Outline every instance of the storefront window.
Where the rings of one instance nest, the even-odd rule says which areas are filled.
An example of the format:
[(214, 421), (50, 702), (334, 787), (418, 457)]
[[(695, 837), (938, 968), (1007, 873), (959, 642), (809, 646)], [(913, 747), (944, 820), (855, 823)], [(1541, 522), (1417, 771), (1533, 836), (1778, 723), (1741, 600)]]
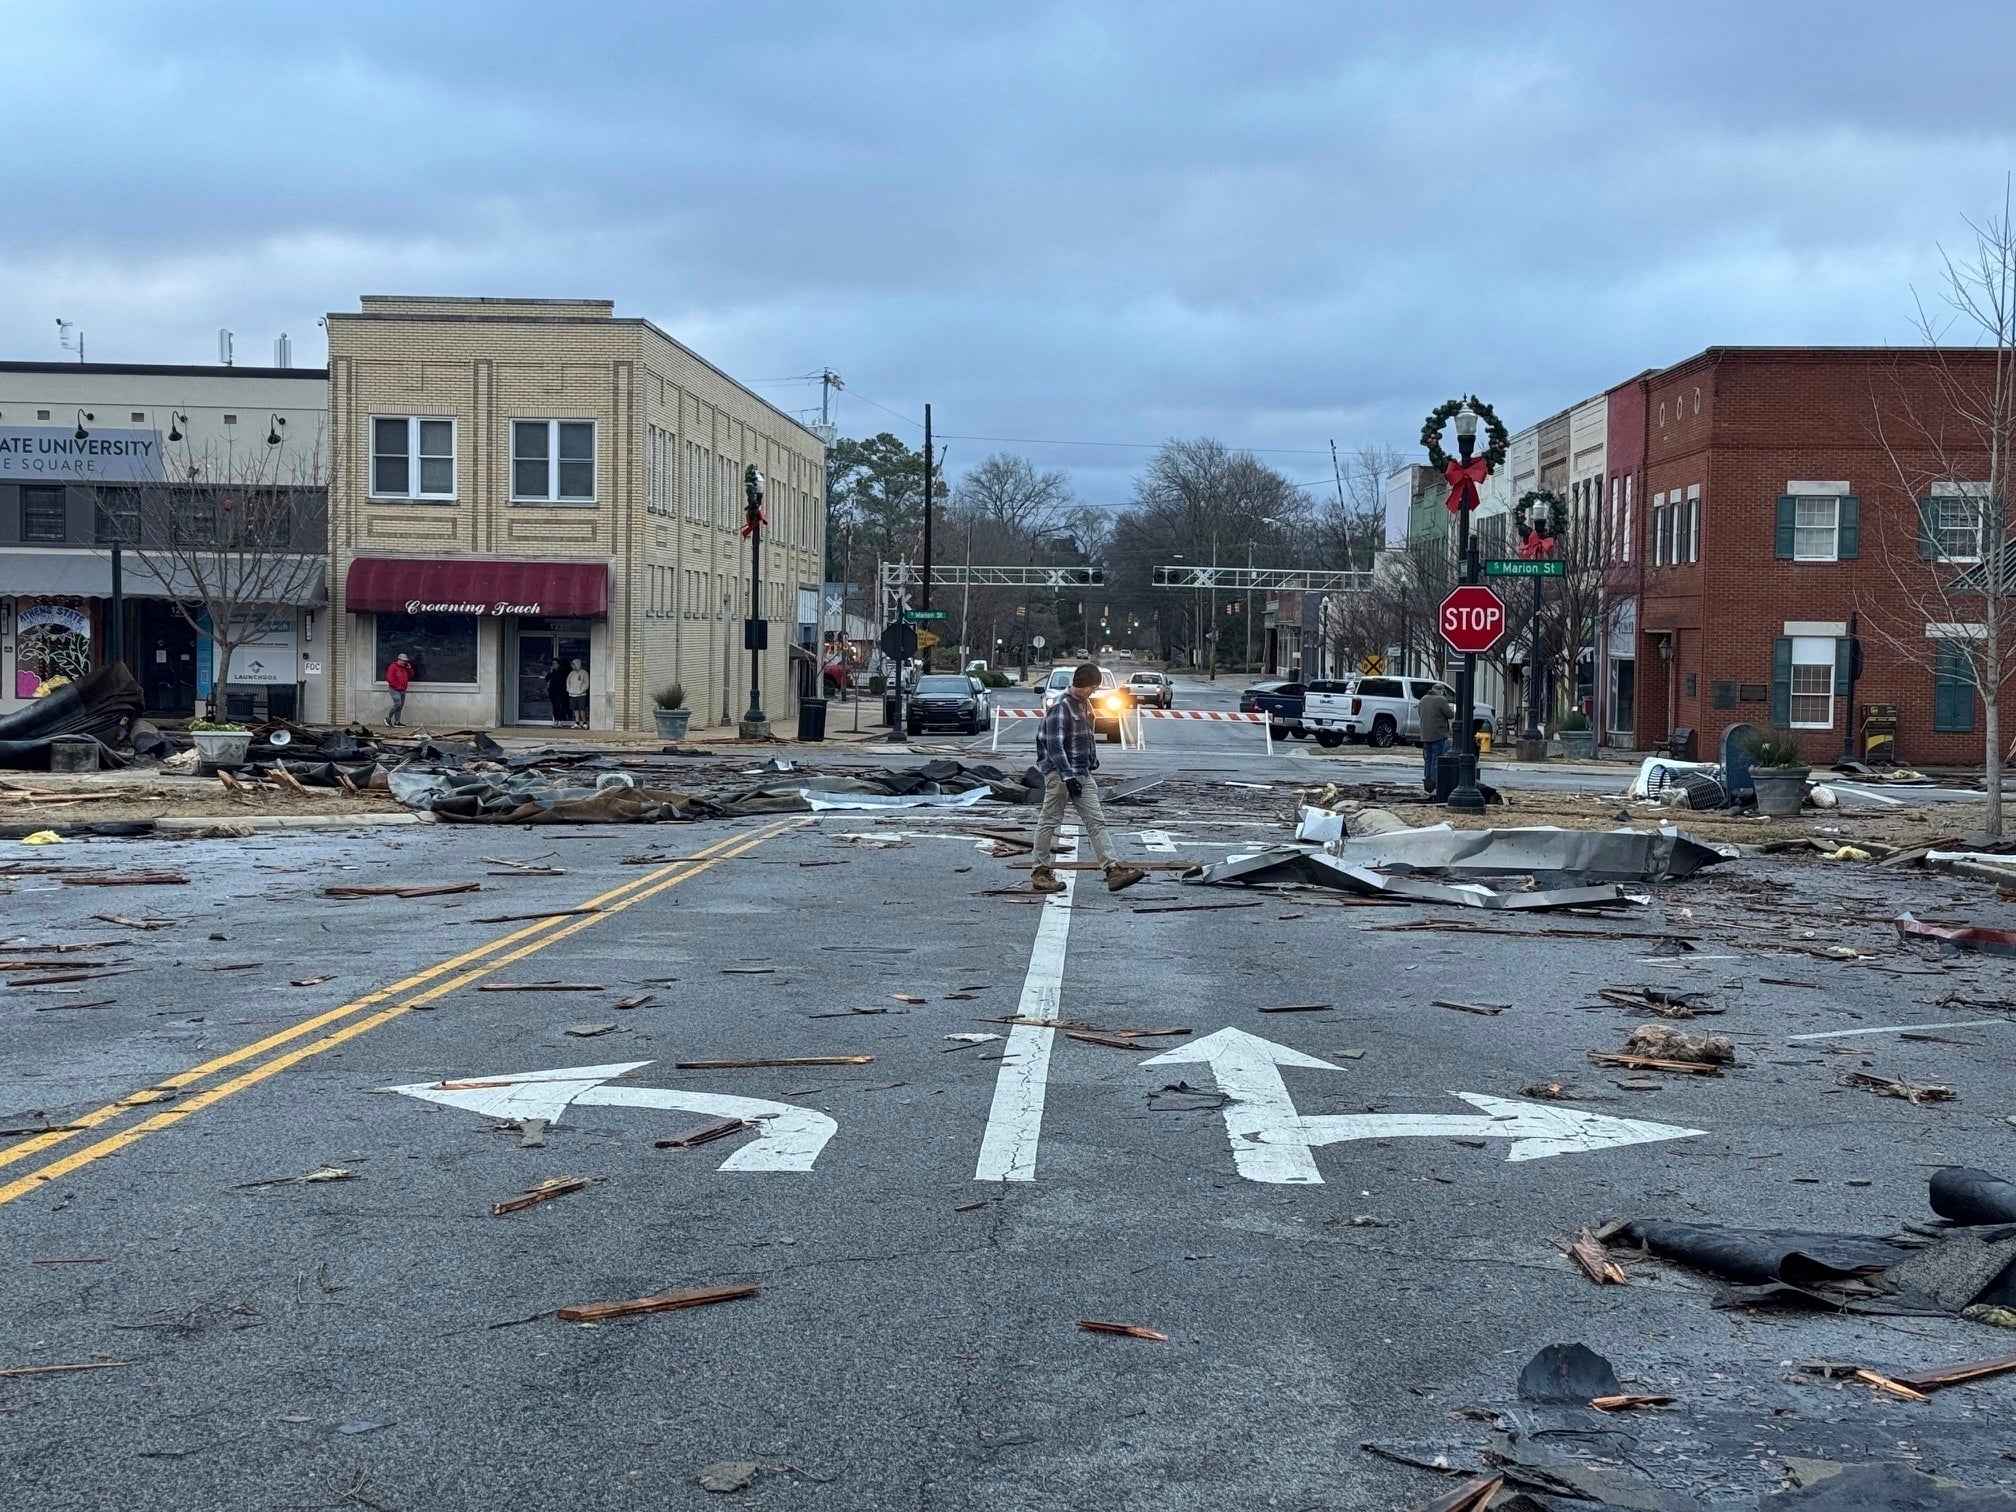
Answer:
[(477, 684), (477, 615), (380, 613), (376, 615), (376, 655), (373, 676), (382, 678), (385, 666), (403, 652), (411, 659), (415, 682), (472, 685)]

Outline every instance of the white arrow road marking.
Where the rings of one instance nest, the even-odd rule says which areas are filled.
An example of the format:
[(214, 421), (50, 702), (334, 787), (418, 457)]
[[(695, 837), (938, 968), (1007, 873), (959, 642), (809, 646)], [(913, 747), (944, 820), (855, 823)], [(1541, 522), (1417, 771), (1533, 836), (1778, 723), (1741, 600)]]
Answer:
[(501, 1119), (543, 1118), (556, 1123), (570, 1104), (676, 1109), (723, 1118), (742, 1118), (758, 1124), (758, 1138), (733, 1151), (716, 1169), (723, 1171), (809, 1171), (837, 1128), (835, 1119), (813, 1110), (768, 1100), (650, 1087), (610, 1087), (603, 1083), (652, 1063), (645, 1061), (464, 1078), (385, 1089)]
[(1453, 1095), (1482, 1110), (1485, 1116), (1418, 1114), (1304, 1116), (1299, 1123), (1309, 1144), (1320, 1145), (1356, 1140), (1422, 1136), (1510, 1138), (1513, 1142), (1506, 1159), (1516, 1161), (1702, 1135), (1704, 1131), (1633, 1119), (1623, 1119), (1555, 1105), (1455, 1091)]
[(1247, 1179), (1278, 1184), (1322, 1184), (1312, 1148), (1355, 1140), (1429, 1136), (1512, 1139), (1508, 1160), (1522, 1160), (1701, 1135), (1704, 1131), (1620, 1118), (1546, 1104), (1462, 1092), (1452, 1093), (1481, 1110), (1481, 1115), (1387, 1114), (1302, 1116), (1296, 1112), (1279, 1068), (1284, 1065), (1337, 1070), (1342, 1068), (1231, 1026), (1140, 1063), (1147, 1066), (1207, 1061), (1220, 1091), (1234, 1100), (1222, 1111), (1238, 1171)]
[[(985, 1181), (1034, 1181), (1055, 1029), (1028, 1024), (1014, 1024), (1007, 1039), (974, 1179)], [(1041, 913), (1027, 973), (1016, 1012), (1018, 1018), (1054, 1020), (1061, 1018), (1061, 988), (1077, 872), (1058, 873), (1065, 890), (1048, 896)]]
[(1249, 1180), (1280, 1184), (1322, 1184), (1322, 1179), (1279, 1069), (1281, 1065), (1336, 1070), (1340, 1067), (1230, 1026), (1141, 1062), (1153, 1066), (1208, 1061), (1219, 1090), (1233, 1100), (1222, 1111), (1238, 1171)]

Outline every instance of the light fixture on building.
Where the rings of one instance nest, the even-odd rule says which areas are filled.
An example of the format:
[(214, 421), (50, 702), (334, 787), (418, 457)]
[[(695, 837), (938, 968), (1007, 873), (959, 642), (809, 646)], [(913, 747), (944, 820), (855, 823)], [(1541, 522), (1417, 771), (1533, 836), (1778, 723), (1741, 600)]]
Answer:
[(95, 414), (79, 410), (77, 412), (78, 417), (77, 427), (75, 431), (75, 438), (79, 440), (87, 439), (89, 434), (85, 424), (86, 420), (95, 422)]
[(171, 410), (171, 427), (167, 439), (170, 443), (180, 441), (185, 437), (179, 427), (188, 422), (187, 414), (182, 414)]
[(276, 446), (282, 443), (282, 433), (287, 421), (273, 413), (269, 418), (269, 433), (266, 441), (269, 446)]

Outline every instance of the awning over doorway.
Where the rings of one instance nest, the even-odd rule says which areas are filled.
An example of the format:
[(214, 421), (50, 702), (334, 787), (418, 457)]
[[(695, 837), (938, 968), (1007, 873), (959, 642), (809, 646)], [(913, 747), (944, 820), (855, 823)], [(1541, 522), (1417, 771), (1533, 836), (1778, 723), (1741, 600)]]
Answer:
[(359, 557), (350, 563), (345, 578), (345, 608), (354, 612), (473, 614), (563, 618), (606, 617), (609, 600), (609, 570), (607, 562), (558, 562), (523, 560), (440, 559)]
[[(226, 587), (234, 594), (258, 584), (272, 585), (277, 601), (312, 607), (326, 600), (326, 566), (318, 559), (254, 559), (239, 567), (235, 558), (205, 557), (199, 572), (164, 555), (147, 556), (128, 547), (123, 553), (122, 591), (127, 598), (206, 599), (206, 586), (222, 595)], [(110, 597), (111, 590), (110, 549), (82, 550), (24, 548), (0, 553), (0, 597)]]

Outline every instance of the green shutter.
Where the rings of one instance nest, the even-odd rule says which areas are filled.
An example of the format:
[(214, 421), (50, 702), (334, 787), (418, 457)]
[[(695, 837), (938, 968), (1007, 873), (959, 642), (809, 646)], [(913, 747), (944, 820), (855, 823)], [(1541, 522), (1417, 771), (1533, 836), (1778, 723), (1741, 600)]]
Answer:
[(1971, 733), (1975, 727), (1975, 690), (1971, 662), (1963, 649), (1949, 641), (1941, 641), (1937, 647), (1934, 672), (1934, 731), (1949, 733)]
[(1791, 637), (1774, 638), (1771, 707), (1772, 725), (1782, 729), (1790, 725), (1790, 709), (1793, 643)]
[(1937, 503), (1929, 497), (1917, 500), (1920, 524), (1918, 540), (1918, 555), (1921, 560), (1936, 560), (1939, 554), (1937, 532)]
[(1781, 559), (1790, 559), (1794, 556), (1796, 500), (1790, 495), (1777, 498), (1775, 540), (1775, 556)]
[(1845, 698), (1850, 690), (1853, 639), (1839, 636), (1836, 640), (1836, 662), (1834, 684), (1834, 693), (1837, 698)]
[(1859, 529), (1860, 501), (1858, 496), (1842, 496), (1838, 501), (1839, 510), (1838, 523), (1837, 555), (1840, 560), (1855, 559), (1859, 557)]

